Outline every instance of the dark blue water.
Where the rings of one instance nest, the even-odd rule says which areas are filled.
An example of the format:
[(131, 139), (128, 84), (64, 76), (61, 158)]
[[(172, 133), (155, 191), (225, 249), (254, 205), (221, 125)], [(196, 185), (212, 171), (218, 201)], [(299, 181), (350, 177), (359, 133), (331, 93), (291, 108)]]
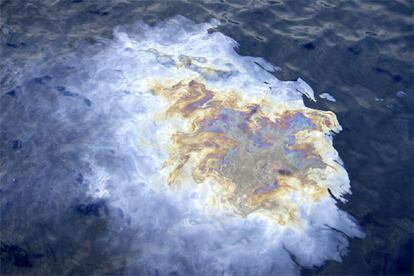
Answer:
[[(218, 30), (239, 41), (239, 54), (262, 57), (281, 68), (275, 75), (282, 80), (304, 79), (315, 91), (316, 95), (327, 93), (335, 97), (336, 103), (321, 99), (316, 102), (305, 102), (310, 107), (334, 111), (344, 130), (335, 137), (334, 144), (344, 162), (350, 176), (353, 194), (341, 208), (354, 216), (366, 234), (365, 239), (351, 239), (348, 254), (341, 263), (330, 261), (320, 268), (302, 270), (304, 274), (413, 274), (413, 173), (414, 19), (413, 1), (208, 1), (204, 2), (182, 1), (161, 2), (149, 1), (13, 1), (1, 0), (0, 5), (0, 193), (1, 212), (0, 231), (1, 245), (1, 275), (34, 274), (124, 274), (136, 248), (130, 249), (126, 234), (124, 239), (120, 229), (116, 238), (105, 247), (105, 233), (111, 223), (111, 211), (103, 200), (91, 202), (81, 193), (87, 170), (76, 172), (76, 178), (65, 177), (73, 174), (71, 166), (60, 160), (63, 155), (69, 161), (77, 158), (59, 150), (62, 140), (87, 143), (96, 135), (93, 129), (78, 134), (75, 129), (53, 137), (52, 149), (46, 147), (46, 136), (25, 136), (19, 129), (37, 128), (45, 133), (60, 132), (59, 123), (48, 116), (48, 109), (33, 108), (27, 113), (27, 107), (19, 103), (19, 97), (28, 97), (15, 86), (25, 67), (39, 56), (55, 58), (70, 52), (81, 52), (96, 42), (97, 37), (111, 37), (113, 28), (121, 24), (130, 24), (138, 20), (154, 25), (163, 20), (179, 14), (198, 22), (205, 22), (213, 18), (220, 20)], [(52, 170), (40, 173), (41, 166), (33, 156), (37, 153), (53, 152), (48, 158), (60, 168), (59, 175)], [(91, 101), (63, 88), (55, 88), (67, 97), (79, 97), (87, 107), (93, 105)], [(48, 76), (32, 79), (28, 85), (42, 89), (48, 81)], [(40, 97), (33, 97), (34, 105), (44, 106)], [(65, 193), (78, 200), (66, 200)], [(74, 125), (80, 120), (73, 114)]]

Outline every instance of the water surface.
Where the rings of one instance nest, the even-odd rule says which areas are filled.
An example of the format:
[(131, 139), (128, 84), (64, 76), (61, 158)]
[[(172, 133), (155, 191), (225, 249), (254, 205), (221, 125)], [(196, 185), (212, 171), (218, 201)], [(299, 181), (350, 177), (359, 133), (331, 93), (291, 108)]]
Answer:
[[(91, 55), (112, 36), (113, 27), (142, 20), (148, 24), (153, 25), (179, 14), (200, 23), (216, 17), (222, 24), (216, 29), (239, 42), (238, 52), (242, 55), (261, 57), (282, 69), (274, 73), (280, 80), (296, 80), (299, 76), (312, 87), (316, 95), (327, 93), (335, 97), (336, 103), (319, 98), (316, 103), (305, 99), (306, 106), (318, 109), (334, 111), (344, 130), (334, 138), (334, 145), (343, 160), (351, 181), (352, 193), (348, 203), (339, 207), (352, 215), (360, 224), (366, 235), (364, 239), (351, 239), (348, 253), (341, 263), (330, 261), (321, 267), (302, 271), (311, 274), (412, 274), (413, 242), (413, 85), (413, 4), (409, 1), (382, 2), (290, 1), (261, 1), (207, 2), (200, 4), (191, 2), (79, 1), (1, 1), (1, 65), (1, 188), (1, 270), (6, 274), (52, 273), (57, 274), (125, 273), (131, 270), (128, 266), (141, 250), (129, 244), (131, 236), (127, 229), (117, 229), (116, 239), (106, 235), (118, 218), (128, 215), (112, 211), (105, 201), (91, 201), (86, 194), (88, 167), (84, 164), (80, 153), (65, 150), (64, 144), (83, 145), (77, 149), (87, 152), (91, 142), (107, 131), (109, 136), (112, 131), (99, 129), (102, 124), (99, 120), (91, 121), (78, 110), (94, 106), (90, 99), (65, 87), (55, 86), (52, 92), (45, 84), (52, 81), (39, 70), (48, 67), (48, 59), (74, 55)], [(73, 101), (66, 104), (73, 123), (73, 128), (62, 128), (59, 124), (60, 114), (53, 108), (62, 103), (63, 99)], [(27, 94), (15, 85), (22, 81), (23, 72), (31, 72), (33, 77), (24, 83), (37, 94)], [(116, 154), (109, 147), (100, 153), (110, 162), (116, 162)], [(76, 125), (83, 121), (95, 125), (96, 129), (85, 130)], [(36, 157), (48, 154), (49, 163), (41, 164)], [(51, 163), (60, 168), (59, 172), (48, 169)], [(73, 172), (74, 163), (84, 170)], [(68, 63), (68, 72), (77, 65)], [(63, 70), (61, 79), (66, 78)], [(58, 62), (65, 65), (65, 59)]]

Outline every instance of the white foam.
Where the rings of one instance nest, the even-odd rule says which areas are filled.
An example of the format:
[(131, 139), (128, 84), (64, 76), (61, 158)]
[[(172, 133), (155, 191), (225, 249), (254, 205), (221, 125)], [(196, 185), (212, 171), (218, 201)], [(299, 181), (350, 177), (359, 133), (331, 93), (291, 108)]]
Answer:
[(328, 93), (323, 93), (319, 95), (320, 98), (325, 99), (332, 102), (336, 102), (336, 100), (333, 96)]
[[(155, 115), (165, 109), (166, 103), (161, 99), (149, 93), (149, 84), (155, 80), (187, 80), (199, 78), (211, 89), (242, 91), (240, 96), (251, 101), (258, 98), (266, 98), (277, 106), (293, 108), (305, 108), (301, 95), (314, 99), (314, 93), (311, 87), (302, 80), (286, 82), (277, 79), (270, 73), (278, 68), (259, 58), (239, 56), (235, 50), (237, 43), (232, 39), (219, 32), (208, 33), (208, 29), (215, 27), (217, 23), (196, 24), (182, 17), (175, 17), (153, 28), (142, 23), (117, 28), (114, 33), (114, 41), (104, 41), (105, 48), (97, 54), (78, 61), (88, 77), (81, 80), (77, 78), (81, 73), (67, 79), (67, 86), (80, 93), (86, 93), (93, 103), (93, 114), (88, 116), (111, 118), (102, 124), (112, 136), (96, 138), (100, 145), (104, 144), (115, 151), (114, 155), (102, 153), (100, 149), (91, 149), (91, 154), (85, 157), (91, 165), (91, 172), (88, 176), (91, 196), (106, 199), (112, 207), (121, 209), (131, 223), (127, 226), (125, 217), (115, 221), (114, 229), (118, 227), (129, 227), (131, 233), (136, 233), (130, 245), (140, 251), (130, 257), (127, 265), (132, 273), (166, 274), (174, 271), (183, 274), (213, 275), (222, 274), (242, 275), (247, 274), (298, 274), (301, 266), (308, 267), (319, 266), (328, 260), (340, 261), (348, 245), (348, 237), (359, 237), (364, 236), (349, 215), (339, 210), (334, 199), (328, 197), (315, 204), (307, 202), (300, 206), (301, 218), (306, 222), (302, 229), (278, 226), (260, 215), (252, 215), (245, 218), (226, 212), (213, 213), (203, 203), (206, 186), (193, 190), (169, 189), (160, 173), (161, 168), (168, 154), (164, 149), (169, 142), (165, 135), (170, 127), (167, 123), (155, 120)], [(340, 162), (337, 173), (325, 181), (338, 199), (350, 192), (349, 179)], [(326, 157), (332, 162), (341, 161), (333, 149)], [(212, 73), (204, 73), (200, 70), (203, 66), (214, 69)], [(191, 65), (185, 64), (186, 57), (192, 59)]]

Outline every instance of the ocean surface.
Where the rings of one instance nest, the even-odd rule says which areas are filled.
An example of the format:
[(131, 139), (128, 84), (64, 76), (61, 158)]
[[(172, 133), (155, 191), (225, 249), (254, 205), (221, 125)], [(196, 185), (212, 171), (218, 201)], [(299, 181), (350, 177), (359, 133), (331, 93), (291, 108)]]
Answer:
[[(213, 239), (208, 231), (198, 230), (183, 236), (183, 240), (193, 235), (197, 241), (173, 244), (177, 248), (187, 248), (184, 253), (144, 258), (149, 250), (169, 250), (167, 243), (179, 234), (164, 233), (156, 227), (164, 221), (157, 222), (148, 229), (142, 214), (160, 211), (173, 219), (181, 212), (172, 200), (167, 207), (157, 202), (162, 196), (154, 196), (153, 204), (144, 205), (139, 202), (152, 201), (123, 183), (135, 176), (129, 174), (137, 165), (127, 158), (129, 152), (140, 153), (136, 149), (125, 147), (133, 137), (118, 140), (122, 135), (135, 134), (127, 126), (117, 127), (130, 114), (140, 114), (151, 105), (140, 104), (146, 97), (130, 99), (129, 91), (114, 97), (117, 84), (142, 85), (133, 78), (138, 72), (128, 53), (118, 58), (120, 45), (140, 41), (151, 43), (180, 45), (187, 32), (203, 33), (199, 24), (213, 22), (207, 33), (220, 33), (209, 55), (214, 57), (214, 49), (234, 45), (226, 36), (237, 42), (236, 54), (228, 60), (244, 60), (239, 56), (260, 57), (257, 78), (270, 74), (281, 81), (281, 88), (300, 78), (313, 89), (315, 101), (304, 93), (303, 101), (308, 108), (334, 112), (342, 128), (332, 141), (349, 176), (352, 194), (345, 194), (346, 202), (337, 201), (338, 208), (350, 215), (363, 234), (352, 230), (351, 222), (343, 231), (333, 227), (326, 236), (326, 252), (333, 252), (319, 258), (320, 248), (309, 249), (314, 258), (289, 251), (286, 273), (300, 273), (306, 275), (332, 274), (336, 275), (413, 274), (414, 142), (414, 5), (412, 1), (152, 1), (93, 1), (71, 0), (29, 1), (0, 0), (0, 275), (81, 275), (104, 274), (115, 275), (162, 274), (181, 275), (208, 274), (219, 270), (209, 270), (210, 256), (203, 256), (205, 263), (191, 266), (191, 255), (203, 251), (196, 244), (211, 239), (225, 247), (227, 239)], [(278, 256), (261, 252), (263, 260), (253, 259), (247, 252), (273, 242), (253, 237), (251, 241), (234, 241), (234, 251), (224, 248), (223, 259), (238, 258), (248, 267), (244, 271), (233, 267), (221, 272), (233, 274), (280, 274)], [(232, 228), (231, 232), (215, 232), (235, 237), (240, 233)], [(157, 175), (149, 160), (144, 169)], [(177, 25), (170, 26), (165, 22), (178, 16)], [(290, 248), (301, 249), (292, 238)], [(110, 71), (111, 67), (122, 67), (123, 71)], [(159, 63), (146, 63), (156, 69)], [(207, 38), (205, 44), (194, 44), (211, 47)], [(227, 78), (219, 74), (210, 78)], [(127, 122), (133, 123), (139, 115)], [(189, 52), (192, 45), (185, 44)]]

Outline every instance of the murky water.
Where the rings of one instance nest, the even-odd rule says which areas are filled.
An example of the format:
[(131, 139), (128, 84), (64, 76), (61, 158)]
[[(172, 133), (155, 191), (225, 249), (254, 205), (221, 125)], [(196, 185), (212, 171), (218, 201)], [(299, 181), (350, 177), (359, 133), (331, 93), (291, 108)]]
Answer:
[[(348, 250), (341, 262), (335, 261), (333, 249), (322, 267), (314, 259), (308, 262), (319, 267), (300, 269), (305, 274), (413, 274), (413, 114), (414, 60), (413, 5), (411, 1), (376, 2), (292, 1), (173, 2), (135, 1), (55, 1), (0, 1), (0, 30), (1, 55), (0, 66), (0, 106), (1, 272), (6, 275), (23, 274), (154, 274), (167, 271), (153, 268), (167, 266), (170, 273), (192, 274), (201, 265), (178, 253), (183, 243), (176, 243), (177, 253), (166, 260), (165, 255), (148, 257), (149, 251), (166, 252), (159, 240), (174, 240), (180, 233), (162, 232), (158, 226), (164, 223), (155, 221), (150, 215), (153, 209), (171, 219), (182, 215), (174, 201), (164, 205), (156, 202), (164, 196), (152, 195), (144, 199), (145, 184), (133, 182), (141, 175), (128, 173), (138, 166), (128, 154), (140, 152), (133, 146), (134, 135), (141, 131), (131, 132), (129, 126), (139, 121), (139, 116), (131, 118), (128, 114), (141, 114), (148, 104), (130, 95), (130, 86), (119, 87), (124, 78), (131, 80), (137, 66), (130, 58), (118, 58), (113, 29), (124, 24), (123, 31), (130, 34), (144, 34), (134, 30), (134, 23), (140, 20), (152, 26), (177, 15), (182, 15), (198, 23), (210, 22), (213, 17), (222, 23), (210, 32), (220, 32), (240, 43), (237, 52), (243, 56), (260, 57), (281, 68), (273, 73), (280, 80), (295, 80), (300, 77), (315, 90), (316, 103), (304, 97), (305, 105), (313, 109), (334, 111), (343, 130), (332, 139), (351, 181), (352, 195), (347, 195), (348, 203), (338, 203), (338, 207), (353, 216), (365, 234), (364, 238), (350, 239)], [(249, 268), (257, 266), (253, 271), (267, 273), (277, 272), (277, 265), (289, 260), (276, 260), (274, 270), (260, 270), (272, 263), (271, 254), (258, 254), (262, 259), (251, 259), (248, 254), (237, 256)], [(251, 235), (252, 241), (232, 241), (240, 247), (230, 252), (246, 252), (265, 242), (260, 235), (260, 227), (251, 225), (244, 228), (258, 235)], [(151, 173), (154, 169), (142, 150), (142, 174)], [(208, 249), (226, 245), (226, 239), (212, 239)], [(223, 169), (224, 175), (237, 178), (239, 174), (230, 169)], [(204, 239), (209, 240), (209, 233), (224, 233), (198, 230), (193, 233), (204, 233)], [(238, 238), (234, 221), (231, 228), (224, 228)], [(191, 247), (191, 241), (187, 252), (201, 252), (200, 247)], [(122, 72), (111, 72), (111, 65), (124, 68)], [(298, 264), (305, 263), (303, 256), (295, 252)], [(267, 185), (259, 192), (273, 190), (276, 186)], [(201, 256), (198, 260), (207, 264), (212, 259)], [(227, 272), (240, 274), (244, 271), (233, 268)], [(147, 126), (148, 133), (144, 137), (151, 137), (151, 127)], [(119, 97), (111, 92), (120, 90)], [(100, 172), (97, 168), (112, 168)], [(240, 108), (238, 115), (247, 111)], [(207, 267), (204, 273), (213, 272)], [(119, 185), (131, 182), (135, 185)], [(150, 227), (144, 221), (152, 221)], [(285, 271), (299, 271), (294, 268)]]

